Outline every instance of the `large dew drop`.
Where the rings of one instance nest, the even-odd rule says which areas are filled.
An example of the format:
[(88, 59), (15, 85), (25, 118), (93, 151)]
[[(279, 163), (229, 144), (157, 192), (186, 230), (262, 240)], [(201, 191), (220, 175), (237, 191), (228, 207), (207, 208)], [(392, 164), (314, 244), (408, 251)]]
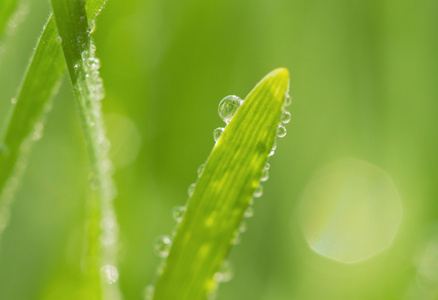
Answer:
[(237, 96), (233, 95), (229, 95), (222, 99), (219, 104), (218, 109), (218, 113), (224, 122), (228, 124), (231, 120), (239, 108), (241, 103), (241, 99)]
[(389, 176), (380, 169), (366, 162), (350, 158), (346, 158), (335, 162), (320, 170), (310, 182), (301, 197), (301, 204), (298, 211), (302, 231), (311, 249), (324, 256), (343, 263), (356, 263), (371, 257), (389, 247), (392, 243), (398, 230), (402, 214), (402, 207), (397, 190)]
[(118, 280), (119, 274), (118, 270), (115, 266), (107, 264), (101, 268), (101, 272), (104, 278), (108, 284), (112, 284), (116, 282)]
[(153, 243), (153, 249), (157, 256), (164, 258), (168, 256), (172, 243), (170, 237), (166, 236), (161, 236), (157, 238), (156, 238)]

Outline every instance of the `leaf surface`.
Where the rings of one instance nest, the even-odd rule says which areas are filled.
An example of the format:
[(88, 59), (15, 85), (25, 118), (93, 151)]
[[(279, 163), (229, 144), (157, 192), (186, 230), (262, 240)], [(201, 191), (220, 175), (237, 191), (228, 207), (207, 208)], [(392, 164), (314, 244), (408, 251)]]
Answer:
[(203, 299), (217, 287), (213, 278), (232, 247), (233, 241), (246, 209), (252, 200), (254, 191), (258, 187), (262, 173), (276, 138), (276, 133), (289, 83), (289, 74), (286, 69), (282, 68), (273, 71), (263, 78), (251, 92), (228, 125), (213, 149), (199, 178), (181, 223), (178, 228), (173, 244), (155, 288), (154, 300), (192, 300)]

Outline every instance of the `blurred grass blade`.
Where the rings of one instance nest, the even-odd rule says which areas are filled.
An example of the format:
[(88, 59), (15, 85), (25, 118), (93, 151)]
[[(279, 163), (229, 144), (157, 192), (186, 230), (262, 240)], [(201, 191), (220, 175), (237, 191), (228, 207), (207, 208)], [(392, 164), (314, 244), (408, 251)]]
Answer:
[(276, 132), (285, 97), (288, 90), (289, 72), (282, 68), (271, 71), (251, 92), (226, 128), (210, 155), (189, 202), (185, 215), (178, 229), (173, 244), (155, 288), (154, 300), (189, 300), (206, 299), (207, 294), (213, 291), (217, 285), (213, 278), (214, 273), (218, 271), (232, 245), (232, 241), (243, 218), (244, 212), (251, 200), (254, 192), (259, 183), (261, 175), (276, 137)]
[(3, 0), (1, 1), (0, 2), (0, 38), (1, 38), (4, 32), (9, 20), (14, 12), (18, 5), (18, 0)]
[[(62, 54), (54, 19), (50, 17), (39, 40), (35, 51), (26, 72), (17, 96), (13, 101), (15, 106), (11, 117), (7, 125), (4, 137), (0, 136), (0, 155), (0, 235), (8, 223), (10, 206), (14, 193), (26, 164), (26, 155), (29, 151), (35, 138), (41, 136), (45, 113), (50, 109), (50, 100), (57, 92), (61, 77), (65, 72), (65, 63)], [(94, 19), (102, 8), (105, 2), (104, 0), (91, 0), (87, 2), (88, 19)]]
[(96, 284), (89, 289), (93, 299), (121, 299), (121, 295), (117, 284), (118, 272), (116, 268), (116, 251), (118, 244), (118, 227), (112, 201), (115, 196), (115, 188), (112, 181), (112, 164), (108, 157), (109, 143), (106, 137), (101, 110), (101, 101), (103, 97), (103, 87), (99, 72), (100, 61), (95, 57), (95, 47), (91, 39), (85, 8), (85, 1), (81, 0), (77, 1), (51, 0), (52, 6), (58, 31), (62, 41), (62, 48), (79, 108), (87, 146), (91, 161), (93, 175), (91, 188), (95, 190), (97, 198), (92, 198), (88, 233), (89, 239), (87, 253), (87, 271), (88, 279), (98, 284), (100, 277), (101, 285)]

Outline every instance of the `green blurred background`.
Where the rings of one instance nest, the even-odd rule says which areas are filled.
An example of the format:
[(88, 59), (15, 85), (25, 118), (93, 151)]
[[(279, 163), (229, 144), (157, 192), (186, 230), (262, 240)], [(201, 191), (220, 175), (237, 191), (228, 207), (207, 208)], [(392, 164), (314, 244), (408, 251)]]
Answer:
[[(260, 299), (267, 300), (302, 299), (438, 299), (438, 190), (437, 186), (438, 154), (438, 0), (307, 1), (268, 0), (238, 1), (208, 1), (110, 0), (98, 19), (94, 35), (106, 92), (103, 105), (117, 169), (115, 175), (118, 191), (115, 201), (121, 232), (119, 281), (126, 299), (141, 299), (144, 287), (152, 281), (160, 259), (152, 252), (152, 241), (158, 235), (170, 233), (175, 225), (171, 215), (172, 206), (185, 204), (188, 185), (196, 180), (196, 169), (207, 157), (213, 146), (212, 131), (223, 124), (217, 114), (217, 105), (225, 95), (234, 94), (244, 97), (265, 74), (277, 67), (287, 67), (291, 72), (292, 119), (286, 138), (279, 141), (279, 148), (271, 159), (271, 177), (264, 187), (264, 196), (255, 202), (255, 216), (247, 221), (248, 229), (239, 245), (233, 248), (230, 257), (235, 269), (234, 280), (220, 286), (219, 299)], [(81, 279), (80, 268), (89, 167), (76, 105), (69, 79), (65, 78), (47, 120), (43, 138), (35, 145), (13, 206), (11, 221), (0, 242), (0, 299), (73, 299)], [(353, 157), (376, 166), (391, 177), (399, 193), (403, 210), (402, 220), (394, 241), (388, 249), (360, 263), (346, 264), (320, 256), (308, 247), (299, 224), (299, 199), (314, 173), (328, 163), (343, 157)], [(50, 12), (49, 1), (30, 0), (25, 2), (28, 13), (19, 27), (1, 40), (0, 69), (0, 120), (3, 125), (37, 39)]]

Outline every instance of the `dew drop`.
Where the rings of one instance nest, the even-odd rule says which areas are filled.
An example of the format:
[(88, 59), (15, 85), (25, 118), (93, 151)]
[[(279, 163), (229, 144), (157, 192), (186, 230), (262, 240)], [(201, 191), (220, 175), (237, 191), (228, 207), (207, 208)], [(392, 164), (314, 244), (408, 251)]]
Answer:
[(155, 291), (155, 286), (153, 285), (149, 285), (145, 287), (144, 292), (144, 300), (153, 300), (154, 293)]
[(202, 174), (204, 170), (205, 166), (205, 164), (202, 164), (198, 167), (197, 172), (199, 178)]
[(168, 256), (172, 243), (170, 237), (166, 236), (161, 236), (157, 238), (156, 238), (153, 243), (153, 249), (156, 255), (157, 255), (160, 257), (164, 258)]
[(213, 132), (213, 137), (216, 143), (217, 142), (218, 142), (221, 136), (224, 131), (224, 128), (222, 127), (218, 127), (220, 128), (216, 128)]
[(228, 124), (231, 120), (239, 108), (241, 103), (241, 99), (237, 96), (233, 95), (229, 95), (222, 99), (219, 104), (218, 109), (218, 113), (221, 118), (224, 122)]
[(42, 136), (44, 127), (43, 123), (39, 122), (37, 123), (36, 123), (34, 127), (34, 131), (32, 135), (32, 140), (34, 141), (38, 141)]
[(238, 230), (241, 234), (242, 233), (246, 232), (247, 228), (246, 222), (244, 221), (242, 221), (239, 226)]
[(254, 213), (254, 209), (252, 205), (251, 206), (250, 204), (244, 212), (244, 217), (249, 218), (253, 217)]
[(61, 44), (62, 42), (62, 38), (59, 36), (58, 35), (55, 39), (58, 44)]
[(214, 280), (217, 282), (226, 282), (230, 281), (233, 277), (234, 274), (232, 265), (228, 260), (224, 260), (219, 270), (219, 271), (214, 274)]
[(262, 182), (264, 182), (268, 180), (269, 178), (269, 170), (265, 168), (262, 173), (260, 180)]
[(283, 110), (281, 115), (280, 118), (280, 122), (284, 124), (285, 124), (289, 123), (291, 119), (291, 115), (289, 111), (285, 110)]
[(263, 193), (263, 189), (262, 185), (258, 185), (254, 192), (253, 196), (256, 198), (260, 198), (261, 197)]
[(89, 34), (92, 34), (95, 30), (96, 26), (95, 21), (96, 20), (93, 19), (89, 20), (89, 26), (88, 30)]
[(116, 282), (118, 280), (119, 274), (118, 270), (115, 266), (108, 264), (101, 268), (101, 272), (103, 276), (108, 284), (112, 284)]
[(277, 137), (282, 138), (285, 136), (286, 136), (286, 129), (283, 125), (279, 125), (279, 127), (277, 129)]
[(232, 245), (236, 245), (240, 243), (241, 239), (240, 241), (240, 233), (237, 229), (231, 241)]
[(193, 183), (189, 186), (188, 191), (188, 196), (191, 197), (192, 197), (192, 196), (194, 192), (196, 187), (196, 183)]
[(88, 57), (88, 51), (84, 51), (81, 53), (81, 57), (83, 61), (86, 61)]
[(275, 151), (277, 147), (277, 141), (275, 140), (274, 142), (270, 153), (269, 156), (273, 156), (275, 153)]
[(286, 107), (290, 105), (291, 105), (292, 101), (292, 100), (291, 96), (287, 93), (285, 95), (284, 106)]
[(269, 170), (270, 168), (270, 164), (268, 163), (267, 162), (264, 168), (265, 170)]
[(184, 206), (175, 206), (172, 210), (172, 214), (175, 221), (179, 223), (181, 221), (186, 210), (186, 207)]

